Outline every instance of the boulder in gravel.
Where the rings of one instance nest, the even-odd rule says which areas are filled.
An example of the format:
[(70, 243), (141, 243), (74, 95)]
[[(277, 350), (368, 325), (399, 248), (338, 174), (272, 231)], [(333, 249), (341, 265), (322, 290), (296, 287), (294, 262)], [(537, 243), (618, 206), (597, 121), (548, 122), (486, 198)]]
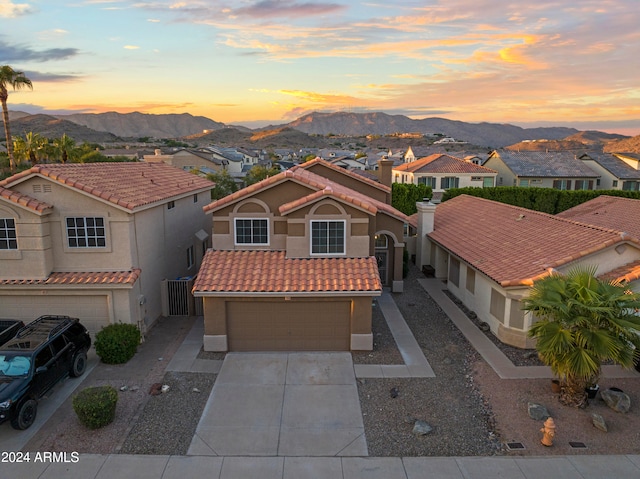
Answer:
[(531, 418), (539, 421), (543, 421), (550, 417), (548, 410), (543, 406), (539, 404), (528, 402), (528, 413)]
[(414, 427), (412, 433), (415, 435), (419, 436), (423, 436), (428, 434), (432, 432), (433, 428), (427, 423), (426, 422), (421, 420), (417, 420), (414, 425)]
[(600, 414), (594, 413), (592, 415), (592, 422), (594, 426), (594, 427), (608, 433), (608, 429), (606, 423), (604, 419)]
[(623, 413), (627, 413), (629, 411), (631, 404), (629, 396), (623, 392), (610, 389), (607, 389), (601, 392), (601, 397), (610, 408), (617, 412)]

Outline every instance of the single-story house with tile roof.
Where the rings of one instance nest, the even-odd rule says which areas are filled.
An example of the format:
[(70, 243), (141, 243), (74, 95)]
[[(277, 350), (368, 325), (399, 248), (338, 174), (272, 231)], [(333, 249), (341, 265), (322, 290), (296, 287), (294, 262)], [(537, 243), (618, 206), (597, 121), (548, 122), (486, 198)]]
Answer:
[(211, 182), (163, 163), (133, 163), (40, 164), (0, 182), (0, 317), (30, 321), (41, 315), (50, 314), (77, 316), (93, 334), (104, 326), (117, 322), (137, 324), (142, 329), (153, 324), (162, 313), (162, 281), (195, 274), (209, 243), (211, 218), (202, 211), (210, 201)]
[(583, 154), (580, 158), (584, 163), (600, 175), (598, 183), (598, 189), (609, 190), (640, 191), (640, 170), (639, 161), (632, 158), (627, 155), (614, 153), (606, 153), (590, 152), (587, 154)]
[(597, 181), (600, 175), (585, 164), (576, 154), (566, 151), (550, 151), (548, 152), (495, 150), (482, 165), (498, 172), (495, 186), (515, 186), (553, 188), (564, 190), (592, 190), (597, 189)]
[(316, 158), (206, 205), (205, 211), (213, 216), (212, 250), (208, 251), (193, 288), (194, 296), (203, 298), (205, 327), (204, 348), (213, 351), (282, 350), (371, 350), (373, 346), (371, 326), (372, 299), (380, 294), (384, 284), (396, 291), (402, 291), (403, 228), (408, 218), (384, 201), (389, 188)]
[(522, 299), (526, 297), (533, 282), (555, 270), (562, 273), (577, 265), (596, 265), (598, 275), (616, 275), (615, 279), (637, 281), (632, 274), (638, 271), (640, 256), (640, 240), (632, 234), (624, 232), (620, 227), (600, 226), (466, 195), (462, 195), (437, 205), (418, 202), (418, 235), (423, 241), (417, 253), (417, 266), (429, 265), (434, 268), (436, 277), (446, 280), (448, 290), (483, 321), (489, 324), (493, 333), (505, 343), (519, 347), (532, 347), (533, 343), (526, 335), (535, 318), (522, 310)]
[(442, 197), (442, 193), (450, 188), (467, 187), (491, 187), (495, 185), (496, 171), (462, 159), (446, 154), (435, 153), (427, 157), (393, 167), (393, 183), (424, 184), (431, 187), (436, 200)]

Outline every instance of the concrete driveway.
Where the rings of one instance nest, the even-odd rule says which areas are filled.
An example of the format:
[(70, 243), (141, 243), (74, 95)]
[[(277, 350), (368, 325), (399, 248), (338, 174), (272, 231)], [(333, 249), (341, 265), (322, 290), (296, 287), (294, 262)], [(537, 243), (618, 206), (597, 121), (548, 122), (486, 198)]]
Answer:
[(367, 447), (352, 359), (350, 353), (228, 353), (219, 373), (189, 449), (188, 455), (229, 456), (368, 456)]

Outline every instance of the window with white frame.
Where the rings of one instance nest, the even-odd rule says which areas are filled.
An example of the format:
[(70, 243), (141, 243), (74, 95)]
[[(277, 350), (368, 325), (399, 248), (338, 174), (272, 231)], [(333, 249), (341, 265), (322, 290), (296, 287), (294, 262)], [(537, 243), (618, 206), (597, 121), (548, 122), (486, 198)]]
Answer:
[(0, 250), (14, 250), (18, 248), (17, 243), (17, 237), (16, 233), (15, 220), (12, 218), (0, 218)]
[(267, 218), (235, 218), (235, 242), (239, 245), (265, 245), (269, 244), (269, 226)]
[(345, 220), (335, 220), (331, 221), (311, 220), (311, 254), (345, 254)]
[(106, 235), (104, 218), (100, 217), (68, 217), (66, 220), (66, 225), (68, 245), (69, 248), (102, 248), (106, 247)]

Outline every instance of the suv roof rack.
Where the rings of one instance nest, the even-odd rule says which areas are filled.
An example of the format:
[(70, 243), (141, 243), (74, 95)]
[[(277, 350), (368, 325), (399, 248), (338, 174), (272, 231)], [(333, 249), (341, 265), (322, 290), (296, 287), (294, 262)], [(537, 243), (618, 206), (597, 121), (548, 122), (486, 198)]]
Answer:
[(18, 340), (28, 337), (34, 345), (46, 341), (75, 322), (77, 322), (77, 318), (72, 318), (68, 316), (54, 315), (43, 315), (19, 330), (11, 342), (4, 347), (11, 347), (10, 343), (19, 342)]

